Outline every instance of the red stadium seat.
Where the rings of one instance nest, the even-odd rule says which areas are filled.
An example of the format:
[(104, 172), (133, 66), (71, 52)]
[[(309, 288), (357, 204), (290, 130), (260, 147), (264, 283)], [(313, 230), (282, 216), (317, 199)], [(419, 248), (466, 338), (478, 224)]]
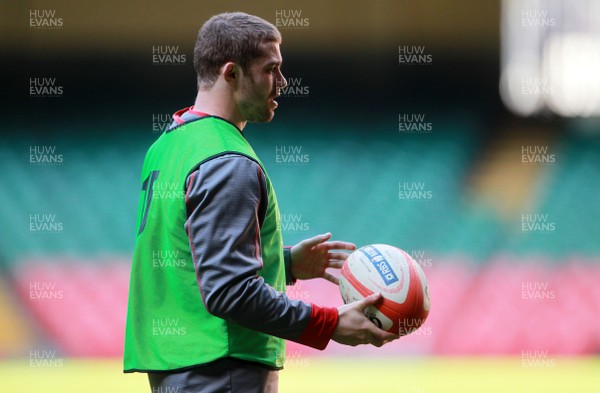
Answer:
[(74, 356), (118, 356), (122, 353), (129, 274), (129, 262), (124, 260), (90, 261), (43, 261), (37, 260), (30, 263), (20, 264), (15, 273), (19, 293), (35, 318), (45, 330), (55, 345), (66, 354)]
[[(584, 260), (574, 259), (562, 265), (553, 265), (549, 261), (501, 256), (485, 265), (473, 265), (465, 261), (436, 259), (436, 264), (425, 269), (430, 285), (432, 308), (429, 318), (420, 330), (382, 348), (361, 347), (361, 355), (395, 356), (404, 354), (481, 355), (520, 355), (529, 351), (544, 351), (553, 355), (595, 354), (600, 348), (600, 266)], [(23, 303), (51, 341), (51, 345), (67, 356), (120, 356), (122, 351), (129, 279), (129, 259), (112, 258), (91, 261), (39, 260), (21, 261), (14, 269), (15, 285)], [(323, 280), (300, 281), (288, 290), (290, 297), (325, 306), (340, 306), (342, 302), (337, 286)], [(355, 348), (331, 343), (326, 351), (319, 351), (290, 342), (287, 350), (291, 360), (306, 355), (338, 355), (351, 356), (357, 353)]]

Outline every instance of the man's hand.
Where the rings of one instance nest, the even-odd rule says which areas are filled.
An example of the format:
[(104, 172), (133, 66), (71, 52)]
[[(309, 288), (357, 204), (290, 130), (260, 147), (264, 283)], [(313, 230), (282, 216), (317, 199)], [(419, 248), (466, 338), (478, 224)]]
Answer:
[(373, 294), (364, 299), (348, 304), (342, 306), (338, 308), (339, 317), (338, 324), (333, 334), (332, 339), (337, 342), (342, 344), (354, 346), (362, 344), (370, 344), (379, 347), (391, 341), (399, 338), (399, 336), (380, 329), (365, 316), (364, 311), (367, 307), (376, 305), (383, 300), (381, 294)]
[(325, 270), (328, 268), (333, 268), (340, 269), (348, 255), (346, 252), (335, 252), (331, 250), (345, 250), (352, 251), (356, 249), (355, 245), (351, 243), (339, 241), (326, 242), (331, 238), (331, 232), (308, 239), (304, 240), (291, 248), (291, 271), (294, 278), (304, 280), (321, 277), (337, 285), (339, 284), (339, 279)]

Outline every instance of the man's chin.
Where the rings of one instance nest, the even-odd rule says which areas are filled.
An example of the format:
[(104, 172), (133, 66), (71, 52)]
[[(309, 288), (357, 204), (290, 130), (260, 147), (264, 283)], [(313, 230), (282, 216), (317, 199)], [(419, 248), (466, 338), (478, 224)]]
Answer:
[(272, 121), (275, 115), (274, 110), (269, 110), (266, 114), (249, 119), (247, 121), (251, 123), (268, 123)]

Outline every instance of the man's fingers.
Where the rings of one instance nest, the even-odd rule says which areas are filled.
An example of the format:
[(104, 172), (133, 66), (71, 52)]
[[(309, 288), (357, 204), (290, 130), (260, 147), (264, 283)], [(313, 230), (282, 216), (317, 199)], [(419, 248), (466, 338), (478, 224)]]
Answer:
[(352, 243), (348, 242), (340, 241), (332, 241), (330, 242), (324, 243), (328, 250), (347, 250), (352, 251), (356, 249), (356, 245)]
[[(369, 321), (368, 329), (370, 334), (369, 336), (370, 344), (380, 347), (386, 343), (394, 340), (398, 338), (399, 336), (395, 334), (388, 332), (377, 327), (376, 325)], [(363, 313), (365, 309), (370, 306), (375, 306), (383, 301), (383, 296), (379, 293), (374, 293), (361, 300), (359, 306)]]
[(350, 254), (349, 254), (345, 252), (329, 252), (329, 259), (331, 260), (335, 260), (342, 261), (342, 262), (346, 260)]
[(331, 238), (331, 233), (328, 232), (328, 233), (316, 236), (315, 237), (304, 240), (301, 242), (302, 244), (309, 247), (313, 247), (326, 241)]
[(398, 336), (378, 328), (373, 324), (373, 328), (370, 331), (370, 339), (371, 339), (370, 343), (375, 346), (379, 347), (385, 344), (398, 338)]
[(336, 285), (339, 285), (339, 279), (330, 273), (328, 272), (324, 272), (323, 277), (325, 279)]
[(382, 331), (384, 332), (382, 336), (384, 343), (384, 344), (395, 340), (398, 339), (399, 339), (399, 335), (395, 334), (386, 331)]
[(371, 333), (369, 344), (373, 345), (377, 347), (381, 347), (384, 343), (380, 338), (372, 334)]
[(331, 238), (332, 234), (330, 232), (303, 240), (301, 243), (302, 245), (310, 248), (318, 245), (323, 244), (326, 250), (345, 250), (352, 251), (356, 249), (356, 247), (353, 243), (341, 241), (336, 241), (326, 242)]
[(330, 260), (327, 266), (329, 268), (333, 268), (338, 269), (342, 268), (344, 262), (339, 260)]

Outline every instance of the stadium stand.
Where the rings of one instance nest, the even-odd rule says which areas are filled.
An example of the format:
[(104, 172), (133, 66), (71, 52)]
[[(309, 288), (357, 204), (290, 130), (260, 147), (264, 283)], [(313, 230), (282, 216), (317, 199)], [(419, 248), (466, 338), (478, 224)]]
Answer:
[[(406, 249), (423, 263), (431, 285), (432, 313), (422, 330), (385, 349), (367, 348), (365, 353), (392, 354), (518, 354), (525, 348), (544, 348), (557, 355), (593, 354), (600, 350), (600, 288), (599, 242), (600, 214), (597, 191), (600, 187), (600, 148), (598, 138), (571, 135), (555, 142), (556, 164), (537, 168), (534, 202), (522, 211), (546, 216), (557, 225), (552, 233), (528, 233), (521, 230), (521, 215), (503, 216), (467, 190), (481, 148), (473, 123), (447, 122), (442, 119), (435, 124), (447, 124), (447, 131), (421, 135), (403, 135), (383, 124), (353, 130), (331, 127), (326, 134), (315, 130), (304, 132), (290, 125), (247, 133), (275, 184), (284, 220), (284, 239), (287, 245), (324, 231), (357, 244), (390, 243)], [(0, 240), (1, 260), (7, 272), (0, 284), (0, 318), (14, 323), (0, 335), (4, 356), (34, 347), (41, 338), (67, 356), (117, 356), (121, 355), (129, 271), (129, 255), (133, 246), (140, 169), (144, 153), (156, 134), (128, 135), (124, 132), (86, 138), (57, 134), (51, 142), (31, 134), (16, 142), (0, 143), (0, 163), (7, 186), (0, 191), (0, 214), (5, 222), (14, 223), (14, 230), (4, 232)], [(335, 286), (311, 280), (290, 288), (291, 296), (322, 304), (338, 305), (342, 302)], [(65, 159), (62, 165), (33, 165), (28, 158), (31, 146), (50, 146)], [(399, 191), (414, 188), (425, 193), (419, 199), (402, 198)], [(40, 221), (62, 225), (51, 230), (36, 230), (30, 225)], [(327, 353), (346, 354), (353, 349), (332, 343)], [(298, 354), (319, 354), (291, 343), (288, 350)], [(281, 154), (299, 155), (299, 162), (281, 162)], [(24, 326), (32, 320), (44, 331), (34, 338), (36, 329)], [(32, 288), (48, 298), (31, 297)], [(14, 316), (20, 306), (27, 317)]]

